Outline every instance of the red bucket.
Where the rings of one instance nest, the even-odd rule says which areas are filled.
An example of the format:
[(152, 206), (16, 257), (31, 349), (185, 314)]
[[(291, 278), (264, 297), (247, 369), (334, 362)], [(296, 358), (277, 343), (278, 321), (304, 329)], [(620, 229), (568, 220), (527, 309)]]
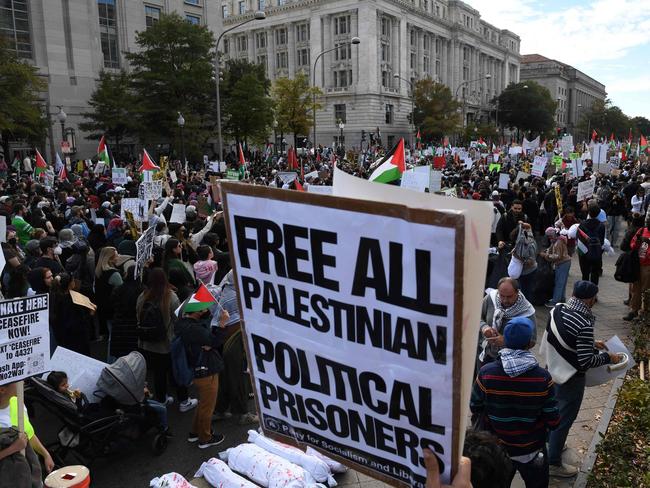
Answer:
[(73, 466), (67, 466), (50, 473), (45, 480), (44, 485), (47, 488), (88, 488), (90, 485), (90, 471), (84, 466), (77, 465)]

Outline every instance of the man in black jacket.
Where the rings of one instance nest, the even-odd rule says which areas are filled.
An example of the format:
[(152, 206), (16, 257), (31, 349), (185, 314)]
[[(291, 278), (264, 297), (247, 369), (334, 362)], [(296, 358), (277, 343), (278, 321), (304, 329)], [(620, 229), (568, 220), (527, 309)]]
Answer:
[(523, 202), (519, 200), (514, 200), (510, 209), (505, 216), (502, 216), (497, 225), (496, 234), (498, 241), (498, 246), (500, 249), (504, 248), (507, 244), (514, 245), (518, 234), (515, 232), (518, 228), (519, 222), (527, 222), (527, 218), (523, 212)]
[(196, 409), (192, 425), (192, 430), (188, 436), (188, 442), (199, 442), (198, 446), (202, 449), (221, 444), (226, 437), (222, 434), (216, 434), (212, 432), (211, 425), (212, 414), (215, 407), (219, 387), (218, 377), (224, 366), (223, 361), (217, 349), (221, 344), (221, 339), (212, 333), (210, 325), (210, 314), (208, 307), (213, 303), (206, 303), (205, 309), (185, 313), (178, 321), (175, 326), (175, 332), (181, 339), (187, 352), (189, 365), (194, 371), (194, 378), (193, 383), (197, 390), (199, 403)]
[[(589, 242), (583, 242), (588, 249), (586, 253), (581, 253), (579, 257), (579, 263), (582, 275), (582, 280), (590, 281), (596, 285), (598, 285), (602, 267), (602, 247), (604, 244), (606, 230), (604, 224), (597, 219), (600, 213), (600, 208), (595, 202), (591, 202), (588, 207), (588, 218), (580, 224), (579, 228), (594, 245), (589, 245)], [(577, 239), (580, 240), (580, 235)]]

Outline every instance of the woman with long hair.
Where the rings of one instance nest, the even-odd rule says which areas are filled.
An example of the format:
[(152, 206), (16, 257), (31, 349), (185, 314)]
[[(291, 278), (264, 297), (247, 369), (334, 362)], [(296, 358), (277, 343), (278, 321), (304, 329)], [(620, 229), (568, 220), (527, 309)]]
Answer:
[(29, 288), (28, 275), (30, 271), (29, 267), (24, 264), (21, 264), (9, 271), (9, 278), (6, 295), (7, 299), (23, 297), (26, 296)]
[(97, 310), (97, 315), (101, 334), (108, 332), (109, 336), (108, 343), (108, 359), (111, 360), (110, 349), (111, 322), (113, 314), (113, 309), (110, 299), (113, 290), (123, 283), (122, 277), (117, 268), (117, 263), (118, 253), (114, 247), (107, 246), (102, 248), (99, 255), (95, 269), (95, 291)]
[[(170, 347), (171, 341), (174, 335), (173, 328), (175, 310), (180, 306), (179, 300), (168, 281), (165, 271), (160, 268), (149, 269), (146, 289), (138, 297), (136, 307), (138, 323), (141, 327), (146, 322), (151, 321), (151, 317), (162, 321), (165, 331), (164, 337), (156, 341), (140, 340), (140, 346), (147, 360), (149, 370), (153, 372), (154, 378), (154, 398), (161, 403), (168, 404), (173, 403), (173, 397), (167, 395), (167, 388), (168, 380), (172, 378)], [(196, 407), (197, 400), (188, 398), (187, 387), (177, 386), (177, 392), (181, 413)]]
[(171, 270), (176, 270), (184, 275), (185, 279), (184, 281), (188, 283), (192, 286), (194, 285), (194, 277), (186, 265), (182, 260), (182, 244), (177, 238), (169, 238), (165, 244), (162, 262), (163, 268), (168, 277)]
[(137, 311), (136, 313), (137, 300), (143, 289), (141, 282), (135, 275), (136, 266), (134, 262), (130, 261), (125, 267), (125, 274), (123, 284), (113, 290), (111, 300), (114, 310), (112, 322), (111, 347), (110, 354), (115, 357), (120, 357), (138, 350)]

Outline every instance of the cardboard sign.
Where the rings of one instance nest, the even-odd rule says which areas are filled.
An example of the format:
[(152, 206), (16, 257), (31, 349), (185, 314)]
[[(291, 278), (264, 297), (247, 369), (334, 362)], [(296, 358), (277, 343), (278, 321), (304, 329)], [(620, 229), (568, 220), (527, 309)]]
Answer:
[(170, 223), (176, 223), (183, 224), (186, 219), (186, 206), (181, 203), (174, 203), (173, 206), (172, 213), (170, 217)]
[(578, 186), (577, 195), (577, 201), (579, 202), (585, 200), (593, 196), (595, 185), (595, 179), (590, 179), (586, 181), (579, 182)]
[(471, 157), (467, 157), (465, 158), (464, 159), (464, 164), (466, 169), (471, 169), (473, 165), (474, 162), (472, 158)]
[(0, 301), (0, 385), (6, 384), (18, 381), (50, 371), (49, 297), (46, 293), (32, 297)]
[(69, 291), (73, 303), (89, 309), (89, 310), (96, 311), (97, 307), (88, 297), (80, 293), (73, 290)]
[(219, 173), (220, 171), (220, 166), (219, 162), (210, 162), (209, 165), (209, 170), (212, 172)]
[(584, 172), (583, 161), (580, 159), (570, 160), (570, 165), (569, 165), (571, 176), (574, 178), (579, 178), (583, 176), (584, 176)]
[(558, 210), (558, 216), (562, 215), (563, 211), (563, 205), (562, 198), (559, 186), (555, 186), (554, 191), (554, 193)]
[[(475, 360), (477, 327), (462, 331), (473, 317), (465, 317), (465, 228), (473, 227), (477, 246), (487, 246), (488, 232), (484, 233), (461, 212), (445, 212), (388, 204), (386, 200), (371, 202), (225, 183), (221, 186), (231, 253), (239, 296), (243, 330), (262, 428), (267, 435), (286, 442), (312, 445), (368, 474), (391, 483), (424, 486), (426, 472), (421, 462), (421, 445), (434, 446), (442, 463), (442, 479), (447, 482), (458, 464), (463, 426), (467, 418), (461, 392), (465, 339)], [(309, 404), (319, 415), (302, 414), (299, 408), (286, 408), (290, 404)], [(395, 188), (398, 192), (433, 199), (437, 197)], [(481, 289), (476, 288), (476, 319), (480, 310)], [(383, 408), (387, 404), (400, 405), (396, 410)], [(467, 377), (468, 391), (473, 378)]]
[(127, 168), (112, 168), (112, 182), (116, 185), (126, 185), (128, 182)]
[(510, 175), (507, 173), (500, 173), (499, 175), (499, 179), (498, 188), (501, 189), (508, 189), (510, 181)]
[(403, 188), (407, 188), (416, 191), (424, 192), (427, 187), (428, 189), (430, 182), (430, 175), (428, 171), (426, 173), (411, 171), (407, 171), (402, 174), (400, 185)]

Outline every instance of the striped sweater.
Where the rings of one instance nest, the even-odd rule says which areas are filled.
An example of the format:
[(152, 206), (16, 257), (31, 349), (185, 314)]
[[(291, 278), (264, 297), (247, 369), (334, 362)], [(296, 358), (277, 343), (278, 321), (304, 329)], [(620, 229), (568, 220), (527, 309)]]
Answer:
[[(571, 298), (566, 305), (561, 304), (555, 307), (552, 312), (560, 338), (556, 337), (550, 325), (550, 319), (547, 327), (548, 339), (549, 344), (554, 347), (559, 354), (578, 371), (584, 372), (589, 369), (611, 363), (607, 352), (599, 352), (594, 346), (594, 330), (595, 318), (590, 309), (581, 301), (575, 298)], [(563, 342), (573, 351), (568, 350), (563, 346)]]
[(544, 448), (548, 431), (557, 428), (560, 419), (551, 375), (538, 365), (518, 376), (512, 377), (505, 373), (500, 358), (481, 368), (473, 388), (470, 404), (471, 413), (481, 416), (486, 429), (494, 433), (501, 442), (511, 457), (522, 456), (535, 452)]

